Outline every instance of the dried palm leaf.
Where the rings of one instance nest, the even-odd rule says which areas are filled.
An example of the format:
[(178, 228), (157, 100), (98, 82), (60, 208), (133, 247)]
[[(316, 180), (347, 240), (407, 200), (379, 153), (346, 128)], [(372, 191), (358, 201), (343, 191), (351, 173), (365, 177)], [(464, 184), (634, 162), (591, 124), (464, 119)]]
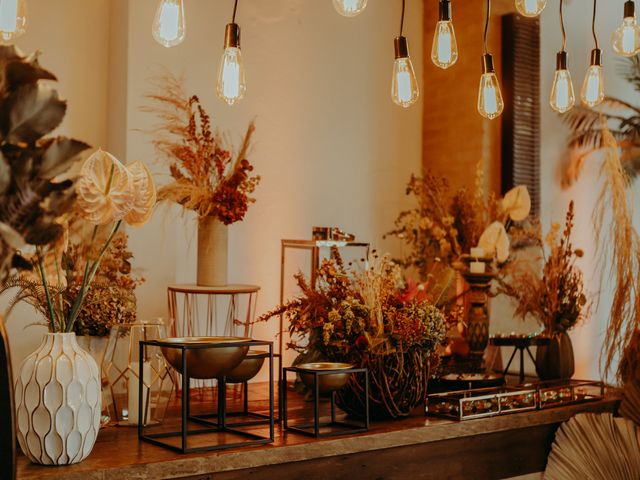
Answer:
[(620, 415), (631, 420), (640, 426), (640, 380), (634, 380), (626, 383), (623, 390), (623, 399), (622, 399), (619, 411)]
[(548, 461), (544, 476), (548, 480), (632, 480), (640, 478), (640, 431), (632, 421), (622, 418), (616, 418), (609, 414), (599, 414), (588, 413), (577, 415), (562, 425), (556, 435)]

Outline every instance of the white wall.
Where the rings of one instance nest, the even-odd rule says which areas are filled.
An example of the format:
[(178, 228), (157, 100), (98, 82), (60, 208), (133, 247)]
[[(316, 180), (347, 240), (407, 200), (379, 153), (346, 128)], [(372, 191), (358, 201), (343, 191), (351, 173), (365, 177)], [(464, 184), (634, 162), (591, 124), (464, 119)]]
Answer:
[[(74, 113), (73, 104), (80, 103), (91, 109), (103, 120), (101, 137), (86, 137), (96, 145), (107, 146), (124, 160), (153, 162), (155, 173), (166, 172), (166, 167), (157, 161), (148, 135), (142, 132), (151, 128), (155, 119), (139, 110), (151, 88), (148, 80), (166, 68), (175, 74), (185, 74), (187, 91), (199, 95), (215, 122), (238, 145), (249, 121), (256, 119), (257, 127), (251, 159), (262, 179), (245, 221), (230, 227), (230, 281), (261, 285), (258, 313), (274, 307), (278, 301), (280, 238), (309, 238), (313, 225), (336, 225), (386, 249), (390, 244), (380, 237), (393, 226), (394, 217), (405, 205), (404, 186), (411, 172), (420, 171), (422, 103), (407, 110), (394, 106), (389, 95), (393, 54), (393, 38), (397, 33), (401, 3), (372, 0), (363, 14), (350, 20), (337, 15), (330, 0), (241, 0), (236, 20), (242, 28), (242, 47), (247, 70), (247, 95), (236, 107), (228, 107), (215, 98), (215, 76), (222, 47), (224, 25), (229, 22), (234, 1), (187, 0), (187, 38), (182, 45), (167, 50), (152, 39), (150, 30), (156, 4), (155, 0), (112, 1), (110, 19), (107, 11), (94, 35), (80, 34), (91, 27), (81, 20), (98, 14), (99, 2), (64, 2), (60, 0), (30, 1), (31, 12), (47, 17), (59, 4), (80, 3), (72, 18), (60, 19), (57, 27), (73, 37), (65, 46), (52, 41), (53, 31), (34, 25), (25, 37), (31, 49), (38, 47), (64, 57), (79, 78), (97, 62), (110, 83), (88, 84), (82, 87), (91, 94), (95, 85), (99, 98), (108, 95), (108, 103), (89, 97), (72, 100), (67, 122), (86, 123), (72, 132), (79, 137), (86, 131), (89, 112)], [(180, 217), (178, 210), (159, 209), (147, 226), (129, 231), (136, 264), (148, 281), (137, 292), (140, 318), (166, 317), (166, 286), (170, 283), (195, 281), (195, 223), (191, 216)], [(422, 1), (409, 0), (405, 28), (418, 77), (422, 75)], [(23, 342), (16, 341), (17, 329), (10, 330), (16, 364), (36, 346), (38, 334)], [(275, 323), (258, 328), (255, 337), (273, 339), (277, 329)], [(89, 60), (75, 57), (79, 45), (94, 53)], [(65, 65), (48, 62), (43, 62), (59, 74)], [(82, 25), (78, 33), (72, 25)]]

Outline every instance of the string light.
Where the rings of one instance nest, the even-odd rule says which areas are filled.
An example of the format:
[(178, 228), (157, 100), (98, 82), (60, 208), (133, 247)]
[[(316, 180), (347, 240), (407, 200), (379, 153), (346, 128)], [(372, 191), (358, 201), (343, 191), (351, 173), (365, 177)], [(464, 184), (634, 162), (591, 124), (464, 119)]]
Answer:
[(550, 99), (550, 104), (552, 109), (560, 113), (564, 113), (570, 110), (575, 105), (575, 98), (573, 86), (570, 73), (567, 67), (566, 37), (563, 15), (563, 0), (560, 0), (560, 20), (562, 36), (562, 47), (561, 51), (557, 53), (556, 69), (553, 82)]
[(351, 17), (355, 16), (359, 14), (366, 8), (367, 4), (367, 0), (333, 0), (334, 7), (339, 14), (347, 17)]
[(547, 0), (516, 0), (515, 5), (518, 12), (522, 15), (526, 17), (536, 17), (540, 15), (546, 6)]
[(440, 68), (446, 69), (455, 64), (458, 58), (458, 51), (454, 28), (451, 19), (451, 4), (450, 0), (439, 0), (439, 20), (436, 25), (432, 46), (431, 57), (433, 63)]
[(227, 24), (225, 29), (224, 50), (220, 63), (218, 73), (217, 92), (218, 97), (229, 105), (233, 105), (243, 98), (246, 90), (244, 65), (240, 47), (240, 28), (235, 22), (238, 0), (235, 0), (232, 19), (231, 23)]
[(26, 0), (0, 0), (0, 37), (5, 41), (9, 41), (14, 40), (26, 32), (26, 23), (27, 19), (26, 12)]
[(392, 100), (398, 105), (407, 108), (416, 102), (419, 96), (419, 87), (408, 51), (408, 43), (406, 38), (402, 36), (405, 10), (405, 0), (402, 0), (402, 9), (400, 29), (400, 35), (394, 39), (395, 59), (393, 68), (391, 92)]
[(491, 12), (491, 0), (487, 0), (486, 9), (486, 15), (483, 42), (482, 73), (479, 87), (477, 108), (479, 113), (484, 117), (488, 119), (493, 119), (499, 116), (502, 112), (504, 108), (504, 104), (498, 79), (496, 75), (492, 56), (488, 51), (488, 41), (489, 23)]
[(623, 23), (612, 33), (612, 45), (615, 52), (619, 55), (630, 57), (634, 56), (640, 52), (640, 27), (638, 26), (635, 14), (635, 3), (631, 0), (627, 0), (624, 5), (624, 14)]
[(167, 48), (175, 46), (179, 44), (184, 40), (186, 33), (186, 25), (183, 0), (160, 0), (158, 6), (154, 20), (152, 30), (152, 35), (157, 42)]
[(604, 99), (604, 78), (602, 64), (602, 52), (598, 44), (595, 27), (597, 0), (593, 0), (592, 32), (595, 44), (595, 48), (591, 52), (591, 58), (590, 65), (584, 79), (581, 91), (581, 98), (583, 103), (590, 107), (594, 107), (600, 104)]

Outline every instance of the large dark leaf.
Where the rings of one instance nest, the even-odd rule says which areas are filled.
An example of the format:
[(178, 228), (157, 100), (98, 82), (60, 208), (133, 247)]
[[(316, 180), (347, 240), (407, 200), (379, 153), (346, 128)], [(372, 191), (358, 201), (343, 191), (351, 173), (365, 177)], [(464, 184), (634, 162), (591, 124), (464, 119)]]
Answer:
[(11, 178), (11, 168), (0, 151), (0, 195), (4, 194), (10, 184)]
[(26, 233), (25, 240), (28, 244), (35, 245), (46, 245), (55, 241), (62, 234), (63, 230), (62, 226), (57, 223), (48, 223), (41, 217), (35, 225), (31, 226)]
[(33, 144), (43, 136), (58, 127), (64, 117), (66, 110), (66, 102), (60, 99), (56, 90), (40, 83), (23, 85), (9, 96), (0, 113), (0, 127), (7, 142)]
[(66, 171), (78, 158), (79, 154), (90, 147), (86, 143), (76, 140), (63, 137), (59, 137), (52, 141), (43, 156), (39, 174), (43, 178), (50, 179)]
[(5, 87), (7, 91), (12, 91), (25, 84), (29, 84), (37, 82), (39, 80), (57, 80), (54, 75), (40, 66), (36, 58), (29, 62), (27, 62), (18, 60), (9, 62), (6, 67), (5, 74)]

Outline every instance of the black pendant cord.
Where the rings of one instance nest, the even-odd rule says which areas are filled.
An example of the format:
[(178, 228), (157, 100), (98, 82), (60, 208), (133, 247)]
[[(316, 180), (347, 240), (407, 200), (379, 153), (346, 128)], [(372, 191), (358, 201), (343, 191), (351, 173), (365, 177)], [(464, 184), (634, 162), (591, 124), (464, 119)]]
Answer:
[(595, 48), (599, 50), (599, 46), (597, 37), (595, 29), (596, 16), (597, 10), (597, 0), (593, 0), (593, 9), (592, 28), (592, 32), (595, 44)]
[(488, 52), (488, 40), (489, 24), (491, 12), (491, 0), (487, 0), (486, 5), (486, 16), (484, 29), (483, 44), (483, 53), (486, 55)]
[(401, 23), (400, 21), (400, 36), (402, 36), (403, 32), (404, 21), (405, 13), (405, 0), (402, 0)]
[(234, 5), (233, 13), (232, 18), (232, 23), (235, 23), (236, 13), (237, 12), (238, 0), (235, 0)]
[(559, 7), (559, 11), (560, 21), (562, 36), (562, 51), (565, 51), (566, 45), (566, 33), (564, 24), (563, 11), (563, 0), (560, 0)]

